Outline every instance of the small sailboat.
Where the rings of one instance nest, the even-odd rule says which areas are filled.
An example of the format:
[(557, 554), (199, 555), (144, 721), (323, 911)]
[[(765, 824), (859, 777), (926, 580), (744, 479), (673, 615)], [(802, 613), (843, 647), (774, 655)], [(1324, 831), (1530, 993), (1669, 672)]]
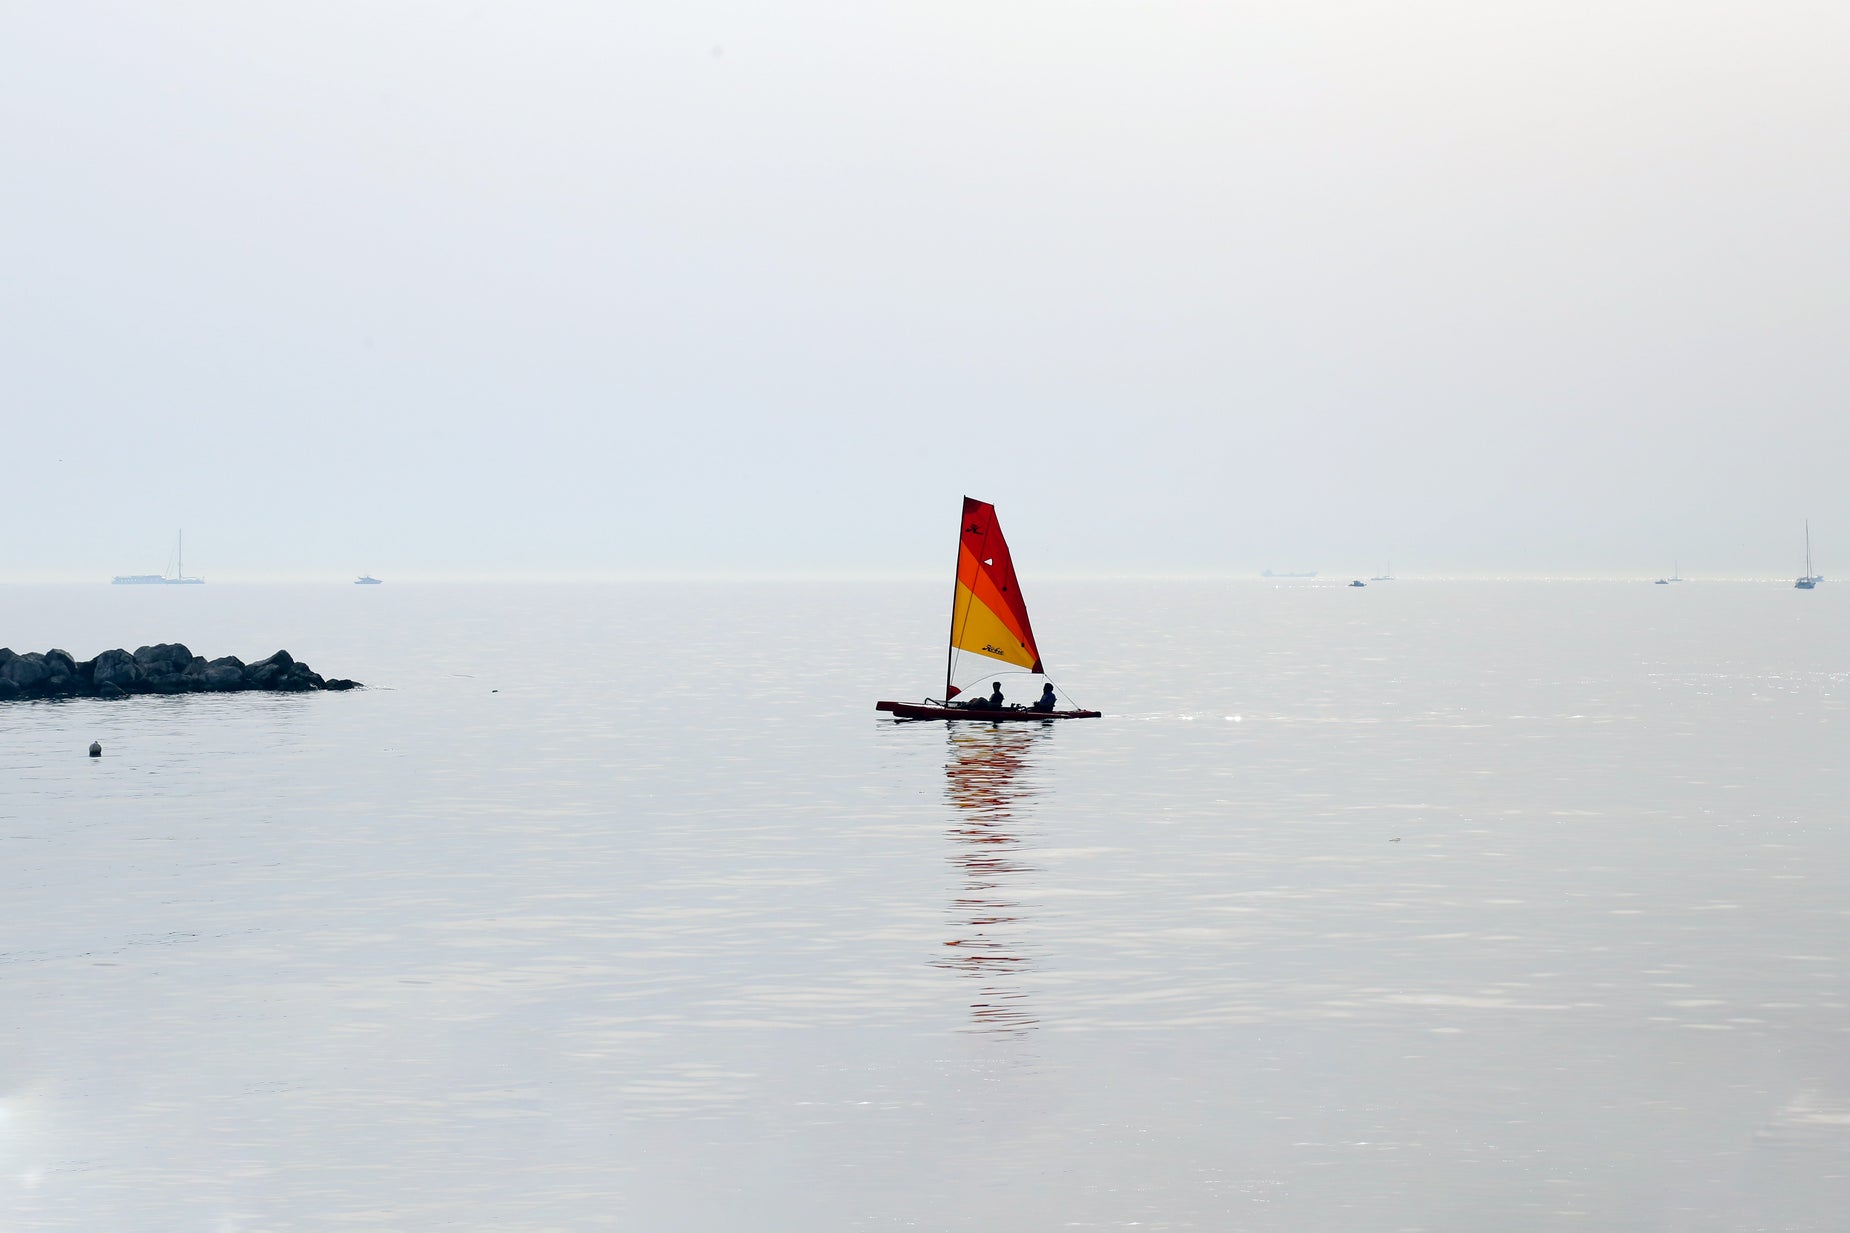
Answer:
[(199, 585), (206, 581), (202, 578), (184, 576), (183, 563), (183, 530), (177, 534), (175, 557), (169, 562), (173, 569), (173, 574), (161, 574), (121, 575), (112, 577), (112, 585)]
[(1813, 574), (1813, 570), (1809, 532), (1809, 520), (1805, 522), (1805, 572), (1795, 582), (1794, 586), (1798, 589), (1815, 589), (1816, 585), (1823, 580), (1822, 576)]
[(915, 703), (878, 701), (875, 709), (893, 714), (896, 719), (931, 719), (996, 721), (1069, 719), (1099, 717), (1101, 712), (1078, 709), (1040, 709), (1019, 705), (994, 706), (986, 697), (967, 704), (953, 701), (962, 691), (954, 682), (960, 654), (966, 653), (1001, 661), (1038, 676), (1045, 674), (1007, 546), (991, 504), (964, 497), (947, 662), (944, 698)]

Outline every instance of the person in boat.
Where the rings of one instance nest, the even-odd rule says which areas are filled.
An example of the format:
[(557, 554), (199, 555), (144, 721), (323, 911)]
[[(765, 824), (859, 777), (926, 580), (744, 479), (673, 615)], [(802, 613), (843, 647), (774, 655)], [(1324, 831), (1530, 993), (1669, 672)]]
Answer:
[(992, 694), (987, 698), (976, 698), (965, 704), (968, 709), (987, 710), (998, 710), (1005, 709), (1004, 695), (1000, 683), (995, 681), (992, 686)]
[(1044, 684), (1043, 691), (1039, 699), (1031, 705), (1030, 709), (1037, 712), (1051, 712), (1057, 708), (1057, 700), (1055, 690), (1051, 683)]

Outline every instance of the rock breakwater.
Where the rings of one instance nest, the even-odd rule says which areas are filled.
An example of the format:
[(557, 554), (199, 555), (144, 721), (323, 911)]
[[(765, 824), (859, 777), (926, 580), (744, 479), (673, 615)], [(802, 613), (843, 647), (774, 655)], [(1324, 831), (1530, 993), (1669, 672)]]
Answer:
[(183, 643), (142, 646), (132, 653), (122, 649), (107, 650), (92, 659), (79, 661), (62, 649), (21, 654), (0, 647), (0, 701), (68, 697), (120, 698), (135, 694), (165, 694), (250, 691), (293, 692), (353, 689), (360, 683), (342, 678), (324, 678), (283, 650), (248, 665), (233, 655), (209, 660), (193, 654)]

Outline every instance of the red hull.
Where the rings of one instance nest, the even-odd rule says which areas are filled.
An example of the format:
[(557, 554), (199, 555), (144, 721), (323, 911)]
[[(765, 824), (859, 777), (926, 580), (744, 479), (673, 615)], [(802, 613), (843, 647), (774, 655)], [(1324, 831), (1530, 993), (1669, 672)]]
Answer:
[(1090, 710), (1036, 711), (1025, 708), (994, 710), (886, 701), (878, 701), (875, 710), (893, 714), (896, 719), (970, 720), (990, 722), (1091, 718), (1102, 717), (1102, 713)]

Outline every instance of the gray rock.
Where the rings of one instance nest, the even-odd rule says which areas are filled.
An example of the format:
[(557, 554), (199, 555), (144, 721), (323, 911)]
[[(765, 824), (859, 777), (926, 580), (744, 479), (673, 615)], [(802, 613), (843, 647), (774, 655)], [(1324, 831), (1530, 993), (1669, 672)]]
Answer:
[(106, 685), (113, 685), (125, 691), (134, 686), (143, 676), (142, 668), (126, 650), (114, 649), (99, 654), (94, 661), (93, 680), (99, 691)]
[(205, 689), (212, 691), (235, 691), (244, 687), (244, 674), (240, 667), (215, 663), (206, 668), (202, 674)]
[(138, 693), (226, 692), (251, 689), (291, 692), (359, 688), (361, 683), (337, 678), (330, 682), (282, 649), (248, 667), (235, 655), (209, 661), (193, 654), (183, 643), (144, 645), (132, 654), (120, 648), (104, 651), (93, 659), (79, 662), (63, 649), (21, 654), (0, 647), (0, 700), (83, 695), (115, 700)]
[(24, 690), (33, 688), (51, 675), (42, 655), (34, 652), (21, 655), (17, 655), (0, 667), (0, 677), (10, 681)]
[(172, 665), (171, 670), (179, 670), (192, 661), (192, 652), (183, 644), (174, 644), (158, 644), (138, 648), (133, 657), (136, 662), (144, 666)]

